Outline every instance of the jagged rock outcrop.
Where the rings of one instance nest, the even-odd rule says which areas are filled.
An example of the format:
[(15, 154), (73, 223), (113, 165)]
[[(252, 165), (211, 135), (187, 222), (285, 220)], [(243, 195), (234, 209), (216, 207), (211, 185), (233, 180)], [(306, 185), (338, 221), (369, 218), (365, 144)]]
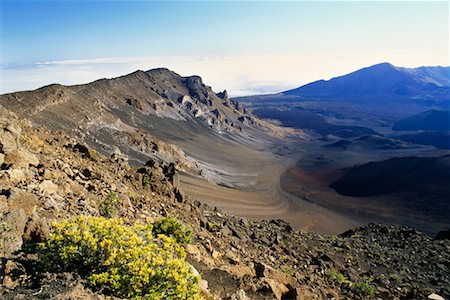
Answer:
[[(203, 82), (199, 76), (182, 77), (175, 73), (163, 68), (146, 71), (137, 71), (128, 75), (112, 79), (102, 79), (86, 85), (72, 86), (50, 85), (34, 91), (14, 93), (0, 96), (0, 104), (4, 105), (21, 116), (26, 116), (35, 122), (47, 125), (56, 129), (64, 129), (68, 126), (86, 126), (90, 128), (100, 126), (104, 126), (104, 122), (110, 122), (112, 118), (122, 117), (124, 113), (151, 115), (181, 121), (191, 118), (197, 119), (203, 124), (217, 131), (240, 131), (233, 126), (239, 116), (248, 113), (237, 103), (232, 103), (225, 91), (217, 95), (207, 86)], [(44, 117), (56, 112), (59, 118), (52, 118), (51, 124)], [(219, 111), (223, 119), (218, 119), (214, 111)], [(26, 105), (32, 101), (33, 105)], [(65, 109), (65, 113), (59, 113)], [(117, 110), (121, 111), (119, 116)], [(70, 122), (66, 117), (70, 117)], [(66, 125), (64, 121), (69, 121)], [(225, 119), (229, 120), (226, 124)]]

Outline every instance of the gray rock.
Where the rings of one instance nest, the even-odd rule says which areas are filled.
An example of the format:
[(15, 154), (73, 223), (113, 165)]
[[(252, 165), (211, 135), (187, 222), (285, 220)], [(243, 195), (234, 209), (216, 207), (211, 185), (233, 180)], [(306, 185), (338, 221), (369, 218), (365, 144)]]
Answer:
[(8, 154), (13, 152), (17, 150), (19, 146), (16, 138), (12, 133), (5, 131), (1, 132), (0, 133), (0, 149), (4, 154)]
[(11, 123), (7, 125), (5, 129), (6, 130), (13, 134), (14, 136), (19, 137), (22, 131), (22, 130), (18, 125), (12, 124)]
[(52, 182), (54, 181), (50, 180), (44, 180), (39, 184), (39, 188), (41, 192), (45, 195), (50, 195), (55, 193), (59, 190), (59, 186)]
[(18, 183), (26, 180), (31, 177), (29, 170), (20, 168), (16, 168), (14, 169), (8, 170), (7, 172), (9, 176), (9, 180), (13, 183)]
[(231, 300), (247, 300), (249, 299), (246, 294), (244, 290), (240, 289), (239, 290), (235, 292), (235, 293), (231, 295)]

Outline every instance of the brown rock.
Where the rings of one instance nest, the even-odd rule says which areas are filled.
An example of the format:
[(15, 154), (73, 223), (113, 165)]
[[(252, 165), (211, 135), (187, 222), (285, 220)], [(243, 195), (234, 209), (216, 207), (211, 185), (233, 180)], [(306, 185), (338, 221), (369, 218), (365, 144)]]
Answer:
[(2, 283), (3, 287), (7, 289), (12, 290), (17, 287), (19, 283), (18, 282), (13, 280), (10, 276), (6, 275), (5, 275)]
[(97, 300), (108, 299), (104, 296), (95, 294), (91, 291), (90, 290), (85, 288), (81, 283), (78, 283), (78, 284), (71, 288), (69, 290), (59, 294), (55, 295), (52, 299), (59, 300)]
[(20, 147), (19, 138), (20, 132), (20, 128), (10, 124), (5, 127), (7, 128), (0, 129), (0, 149), (2, 153), (7, 154), (11, 153), (15, 151)]
[(12, 253), (20, 249), (22, 245), (22, 235), (27, 219), (25, 213), (23, 209), (22, 209), (12, 211), (7, 214), (0, 217), (0, 227), (1, 233), (3, 237), (0, 242), (1, 244), (0, 250), (2, 251), (1, 255), (4, 257), (10, 257), (11, 253)]
[(35, 211), (27, 222), (25, 226), (24, 232), (22, 238), (24, 243), (37, 243), (42, 242), (48, 239), (50, 234), (50, 227), (45, 218), (41, 218)]
[(38, 166), (39, 164), (39, 160), (35, 154), (29, 152), (29, 151), (21, 149), (19, 149), (6, 154), (5, 157), (4, 162), (10, 164), (20, 167), (29, 167), (30, 165), (34, 166)]
[(288, 276), (282, 272), (275, 269), (262, 263), (255, 263), (255, 273), (258, 278), (268, 278), (276, 281), (284, 285), (292, 285), (292, 287), (295, 283), (295, 279), (289, 276)]
[(289, 290), (284, 284), (277, 281), (273, 279), (265, 278), (264, 277), (262, 281), (266, 283), (272, 292), (276, 299), (281, 300), (283, 295), (284, 294), (290, 291)]
[(38, 197), (32, 193), (23, 190), (18, 188), (12, 188), (10, 191), (10, 195), (8, 199), (8, 206), (10, 211), (23, 210), (27, 218), (31, 215), (36, 206), (40, 204)]
[(251, 277), (252, 279), (255, 275), (254, 270), (248, 266), (241, 264), (237, 264), (239, 265), (234, 265), (230, 266), (227, 268), (226, 269), (227, 272), (239, 278), (242, 278), (247, 275)]

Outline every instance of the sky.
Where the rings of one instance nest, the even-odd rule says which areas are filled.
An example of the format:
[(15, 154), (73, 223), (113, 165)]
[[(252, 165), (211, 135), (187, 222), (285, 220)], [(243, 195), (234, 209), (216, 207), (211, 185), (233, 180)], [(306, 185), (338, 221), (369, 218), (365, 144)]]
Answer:
[(379, 62), (389, 62), (397, 66), (408, 67), (449, 65), (449, 1), (258, 1), (163, 1), (16, 1), (0, 0), (0, 93), (32, 89), (52, 83), (73, 84), (85, 83), (101, 78), (109, 78), (130, 73), (138, 69), (147, 70), (158, 67), (166, 67), (184, 76), (198, 75), (217, 92), (226, 89), (233, 96), (279, 92), (321, 79), (329, 79)]

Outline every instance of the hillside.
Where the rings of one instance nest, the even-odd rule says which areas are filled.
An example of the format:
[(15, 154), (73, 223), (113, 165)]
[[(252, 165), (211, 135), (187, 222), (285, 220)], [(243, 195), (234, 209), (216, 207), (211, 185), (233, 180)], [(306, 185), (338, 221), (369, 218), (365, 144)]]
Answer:
[[(216, 94), (204, 84), (199, 76), (183, 77), (167, 69), (160, 68), (147, 71), (138, 71), (118, 78), (98, 80), (89, 84), (74, 86), (65, 86), (54, 84), (33, 91), (12, 93), (1, 96), (0, 103), (21, 116), (27, 116), (58, 129), (66, 129), (72, 127), (78, 127), (80, 120), (85, 125), (83, 129), (102, 129), (100, 121), (106, 122), (109, 116), (119, 110), (123, 113), (128, 112), (139, 113), (145, 116), (167, 118), (178, 121), (195, 120), (217, 131), (240, 131), (248, 121), (248, 116), (243, 109), (236, 103), (231, 102), (226, 92)], [(56, 113), (60, 119), (53, 119), (51, 124), (44, 118), (51, 113)], [(64, 114), (61, 109), (65, 109)], [(32, 101), (33, 105), (29, 105)]]
[[(404, 298), (425, 298), (434, 293), (449, 297), (448, 270), (445, 266), (450, 261), (445, 240), (433, 240), (410, 228), (376, 225), (357, 228), (338, 236), (322, 235), (296, 230), (286, 223), (278, 220), (256, 222), (230, 215), (189, 198), (177, 186), (177, 174), (172, 165), (151, 160), (144, 166), (131, 167), (124, 156), (116, 151), (110, 158), (98, 153), (78, 140), (60, 132), (53, 132), (38, 126), (30, 126), (26, 120), (20, 120), (4, 109), (0, 109), (1, 163), (0, 180), (2, 184), (0, 199), (0, 221), (2, 225), (2, 256), (0, 274), (2, 299), (115, 299), (108, 290), (91, 287), (80, 272), (47, 272), (38, 262), (41, 256), (33, 253), (35, 243), (49, 240), (52, 223), (82, 215), (89, 216), (104, 215), (104, 205), (113, 205), (110, 211), (127, 224), (138, 222), (152, 223), (165, 216), (175, 217), (193, 229), (192, 243), (181, 244), (187, 254), (187, 261), (201, 275), (200, 290), (209, 299), (370, 299), (376, 296), (383, 299)], [(111, 203), (111, 194), (118, 200)]]
[(397, 121), (393, 126), (393, 130), (398, 131), (416, 131), (420, 130), (446, 132), (450, 131), (450, 111), (445, 111), (432, 110), (423, 112)]
[[(231, 185), (221, 174), (220, 167), (215, 166), (215, 154), (224, 149), (220, 144), (236, 142), (248, 145), (264, 143), (272, 135), (283, 134), (277, 129), (247, 112), (240, 104), (231, 100), (226, 91), (216, 94), (197, 76), (183, 77), (166, 69), (156, 69), (145, 72), (139, 71), (117, 78), (98, 80), (88, 84), (75, 86), (64, 86), (55, 84), (31, 91), (0, 95), (0, 104), (35, 124), (55, 130), (60, 130), (75, 136), (102, 153), (110, 154), (117, 150), (125, 154), (133, 165), (144, 164), (149, 158), (173, 162), (180, 169), (192, 174), (200, 175), (206, 179)], [(163, 146), (163, 142), (175, 145), (168, 147)], [(206, 152), (204, 144), (210, 145)], [(262, 141), (257, 138), (262, 134)]]
[(422, 145), (429, 145), (433, 146), (438, 149), (443, 149), (450, 150), (450, 132), (416, 132), (418, 133), (412, 132), (414, 133), (408, 133), (394, 136), (396, 137), (394, 138), (407, 142)]
[(344, 138), (355, 137), (368, 134), (372, 134), (376, 135), (377, 133), (372, 129), (360, 126), (341, 126), (328, 123), (323, 117), (308, 111), (301, 109), (290, 109), (268, 108), (257, 108), (252, 111), (252, 113), (260, 118), (278, 120), (283, 126), (312, 131), (320, 135), (325, 136), (329, 134)]
[(443, 190), (444, 194), (448, 188), (448, 175), (450, 171), (450, 156), (445, 156), (441, 157), (433, 158), (407, 157), (390, 159), (385, 161), (368, 163), (354, 168), (350, 170), (340, 179), (330, 186), (342, 194), (361, 197), (412, 189), (427, 186), (431, 184), (441, 186), (440, 190)]

